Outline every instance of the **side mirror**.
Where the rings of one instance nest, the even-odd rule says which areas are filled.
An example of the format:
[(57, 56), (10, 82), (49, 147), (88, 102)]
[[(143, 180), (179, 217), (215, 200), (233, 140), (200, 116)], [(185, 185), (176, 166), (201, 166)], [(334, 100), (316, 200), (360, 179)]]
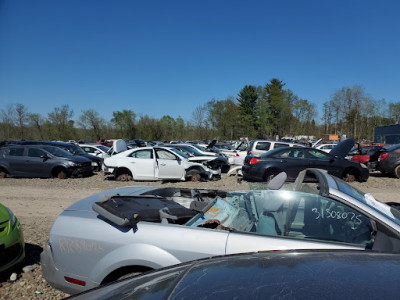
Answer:
[(50, 159), (51, 157), (46, 154), (42, 155), (39, 157), (42, 158), (44, 161)]

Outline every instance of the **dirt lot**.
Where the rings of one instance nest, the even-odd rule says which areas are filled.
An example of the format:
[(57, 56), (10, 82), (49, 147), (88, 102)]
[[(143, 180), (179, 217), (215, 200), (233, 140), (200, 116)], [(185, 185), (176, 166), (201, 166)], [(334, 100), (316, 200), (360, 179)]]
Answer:
[[(46, 243), (50, 229), (57, 216), (66, 208), (78, 200), (95, 193), (109, 189), (131, 185), (151, 185), (176, 186), (206, 188), (215, 188), (229, 190), (244, 190), (249, 188), (249, 184), (243, 180), (240, 184), (235, 176), (227, 177), (226, 175), (219, 181), (193, 183), (189, 182), (171, 183), (149, 182), (116, 182), (108, 179), (100, 173), (88, 178), (59, 180), (55, 179), (18, 179), (8, 178), (0, 180), (0, 202), (10, 208), (15, 214), (22, 224), (26, 245), (26, 258), (22, 265), (0, 276), (0, 299), (33, 299), (37, 298), (44, 299), (60, 299), (69, 295), (60, 292), (50, 287), (42, 276), (39, 259), (39, 255)], [(400, 202), (400, 179), (383, 177), (379, 174), (372, 174), (367, 183), (351, 183), (363, 191), (371, 193), (377, 199), (384, 202), (393, 201)], [(10, 282), (10, 276), (14, 271), (19, 276), (15, 282)], [(32, 266), (34, 270), (25, 272), (21, 270), (26, 266)]]

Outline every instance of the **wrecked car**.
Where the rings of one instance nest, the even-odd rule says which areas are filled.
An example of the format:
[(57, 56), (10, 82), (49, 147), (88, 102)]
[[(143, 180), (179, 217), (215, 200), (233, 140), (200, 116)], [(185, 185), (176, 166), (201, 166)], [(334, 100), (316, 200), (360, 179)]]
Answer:
[(190, 162), (187, 157), (172, 148), (162, 147), (142, 147), (124, 151), (105, 159), (103, 168), (104, 174), (113, 174), (114, 178), (121, 181), (138, 180), (147, 180), (151, 181), (158, 180), (175, 180), (186, 181), (184, 180), (198, 181), (202, 179), (209, 180), (220, 176), (220, 170), (212, 170), (200, 163)]
[(311, 167), (318, 168), (327, 170), (329, 174), (345, 179), (347, 181), (366, 181), (369, 177), (369, 171), (367, 166), (345, 159), (345, 157), (354, 144), (354, 139), (348, 139), (341, 142), (329, 153), (314, 148), (302, 147), (289, 147), (274, 149), (267, 152), (259, 156), (246, 156), (242, 170), (244, 179), (251, 181), (267, 181), (279, 173), (283, 171), (287, 173), (289, 178), (294, 180), (301, 170)]
[(307, 169), (300, 173), (294, 184), (284, 182), (286, 176), (277, 176), (268, 184), (268, 188), (257, 185), (257, 189), (242, 191), (230, 191), (168, 187), (126, 187), (102, 192), (86, 198), (72, 205), (59, 215), (51, 229), (48, 242), (41, 255), (41, 264), (44, 278), (54, 287), (67, 293), (74, 294), (127, 276), (192, 260), (219, 255), (282, 249), (349, 249), (400, 252), (400, 215), (399, 211), (379, 202), (370, 194), (365, 194), (343, 181), (330, 175), (325, 170)]
[(78, 177), (89, 176), (93, 174), (92, 162), (84, 157), (72, 154), (69, 152), (58, 147), (45, 145), (16, 145), (10, 144), (0, 148), (0, 178), (8, 177), (43, 178), (52, 178), (64, 179), (68, 177)]
[(178, 150), (188, 157), (188, 160), (192, 162), (202, 163), (211, 169), (216, 170), (220, 169), (222, 173), (226, 173), (230, 170), (230, 165), (226, 157), (218, 156), (211, 155), (202, 153), (196, 149), (189, 146), (190, 145), (174, 144), (166, 145), (164, 146), (168, 147), (173, 148)]

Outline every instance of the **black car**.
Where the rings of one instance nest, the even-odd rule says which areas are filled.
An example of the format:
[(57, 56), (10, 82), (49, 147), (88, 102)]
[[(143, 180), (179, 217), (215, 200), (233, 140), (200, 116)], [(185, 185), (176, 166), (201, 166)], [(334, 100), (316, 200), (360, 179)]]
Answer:
[(0, 179), (8, 176), (13, 177), (30, 177), (47, 178), (56, 177), (60, 179), (63, 179), (67, 177), (79, 177), (91, 175), (93, 173), (93, 169), (91, 165), (91, 161), (83, 157), (73, 155), (69, 152), (57, 147), (44, 145), (7, 145), (0, 148)]
[(400, 178), (400, 144), (396, 144), (398, 145), (393, 145), (387, 148), (384, 148), (380, 150), (378, 162), (376, 168), (378, 170), (382, 172), (383, 173), (392, 174), (396, 176), (398, 178)]
[(78, 155), (84, 157), (88, 159), (92, 162), (92, 166), (95, 172), (96, 171), (100, 171), (102, 166), (103, 160), (102, 158), (98, 157), (88, 154), (81, 148), (77, 145), (72, 143), (59, 142), (55, 141), (44, 141), (30, 140), (27, 140), (23, 141), (16, 141), (8, 142), (8, 144), (12, 144), (16, 143), (22, 145), (46, 145), (55, 146), (63, 149), (69, 152), (74, 155)]
[(285, 172), (289, 179), (294, 180), (301, 171), (307, 168), (317, 168), (327, 170), (329, 174), (350, 181), (356, 180), (361, 182), (367, 180), (369, 176), (369, 171), (366, 166), (358, 163), (346, 160), (345, 157), (354, 144), (354, 139), (349, 139), (340, 143), (329, 153), (313, 148), (297, 147), (290, 147), (280, 148), (269, 151), (258, 157), (250, 156), (246, 156), (242, 170), (244, 179), (251, 181), (267, 181), (281, 172)]
[(214, 170), (221, 169), (221, 173), (226, 173), (230, 170), (230, 165), (228, 161), (228, 158), (221, 156), (206, 155), (189, 146), (180, 144), (165, 144), (164, 146), (173, 148), (177, 149), (181, 151), (188, 156), (189, 161), (194, 162), (203, 163), (208, 167)]
[(394, 254), (348, 250), (299, 250), (295, 251), (276, 251), (256, 253), (251, 253), (223, 256), (199, 260), (149, 272), (141, 275), (123, 280), (74, 296), (70, 299), (182, 299), (304, 299), (396, 299), (398, 295), (398, 287), (400, 283), (400, 255)]

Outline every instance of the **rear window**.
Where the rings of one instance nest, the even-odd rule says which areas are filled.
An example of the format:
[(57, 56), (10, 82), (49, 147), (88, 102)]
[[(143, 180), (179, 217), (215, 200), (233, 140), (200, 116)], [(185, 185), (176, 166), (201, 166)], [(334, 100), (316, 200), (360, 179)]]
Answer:
[(275, 142), (274, 148), (279, 148), (288, 147), (289, 145), (290, 144), (276, 143)]
[(268, 151), (270, 148), (271, 143), (269, 142), (258, 142), (256, 145), (256, 150), (261, 150)]

